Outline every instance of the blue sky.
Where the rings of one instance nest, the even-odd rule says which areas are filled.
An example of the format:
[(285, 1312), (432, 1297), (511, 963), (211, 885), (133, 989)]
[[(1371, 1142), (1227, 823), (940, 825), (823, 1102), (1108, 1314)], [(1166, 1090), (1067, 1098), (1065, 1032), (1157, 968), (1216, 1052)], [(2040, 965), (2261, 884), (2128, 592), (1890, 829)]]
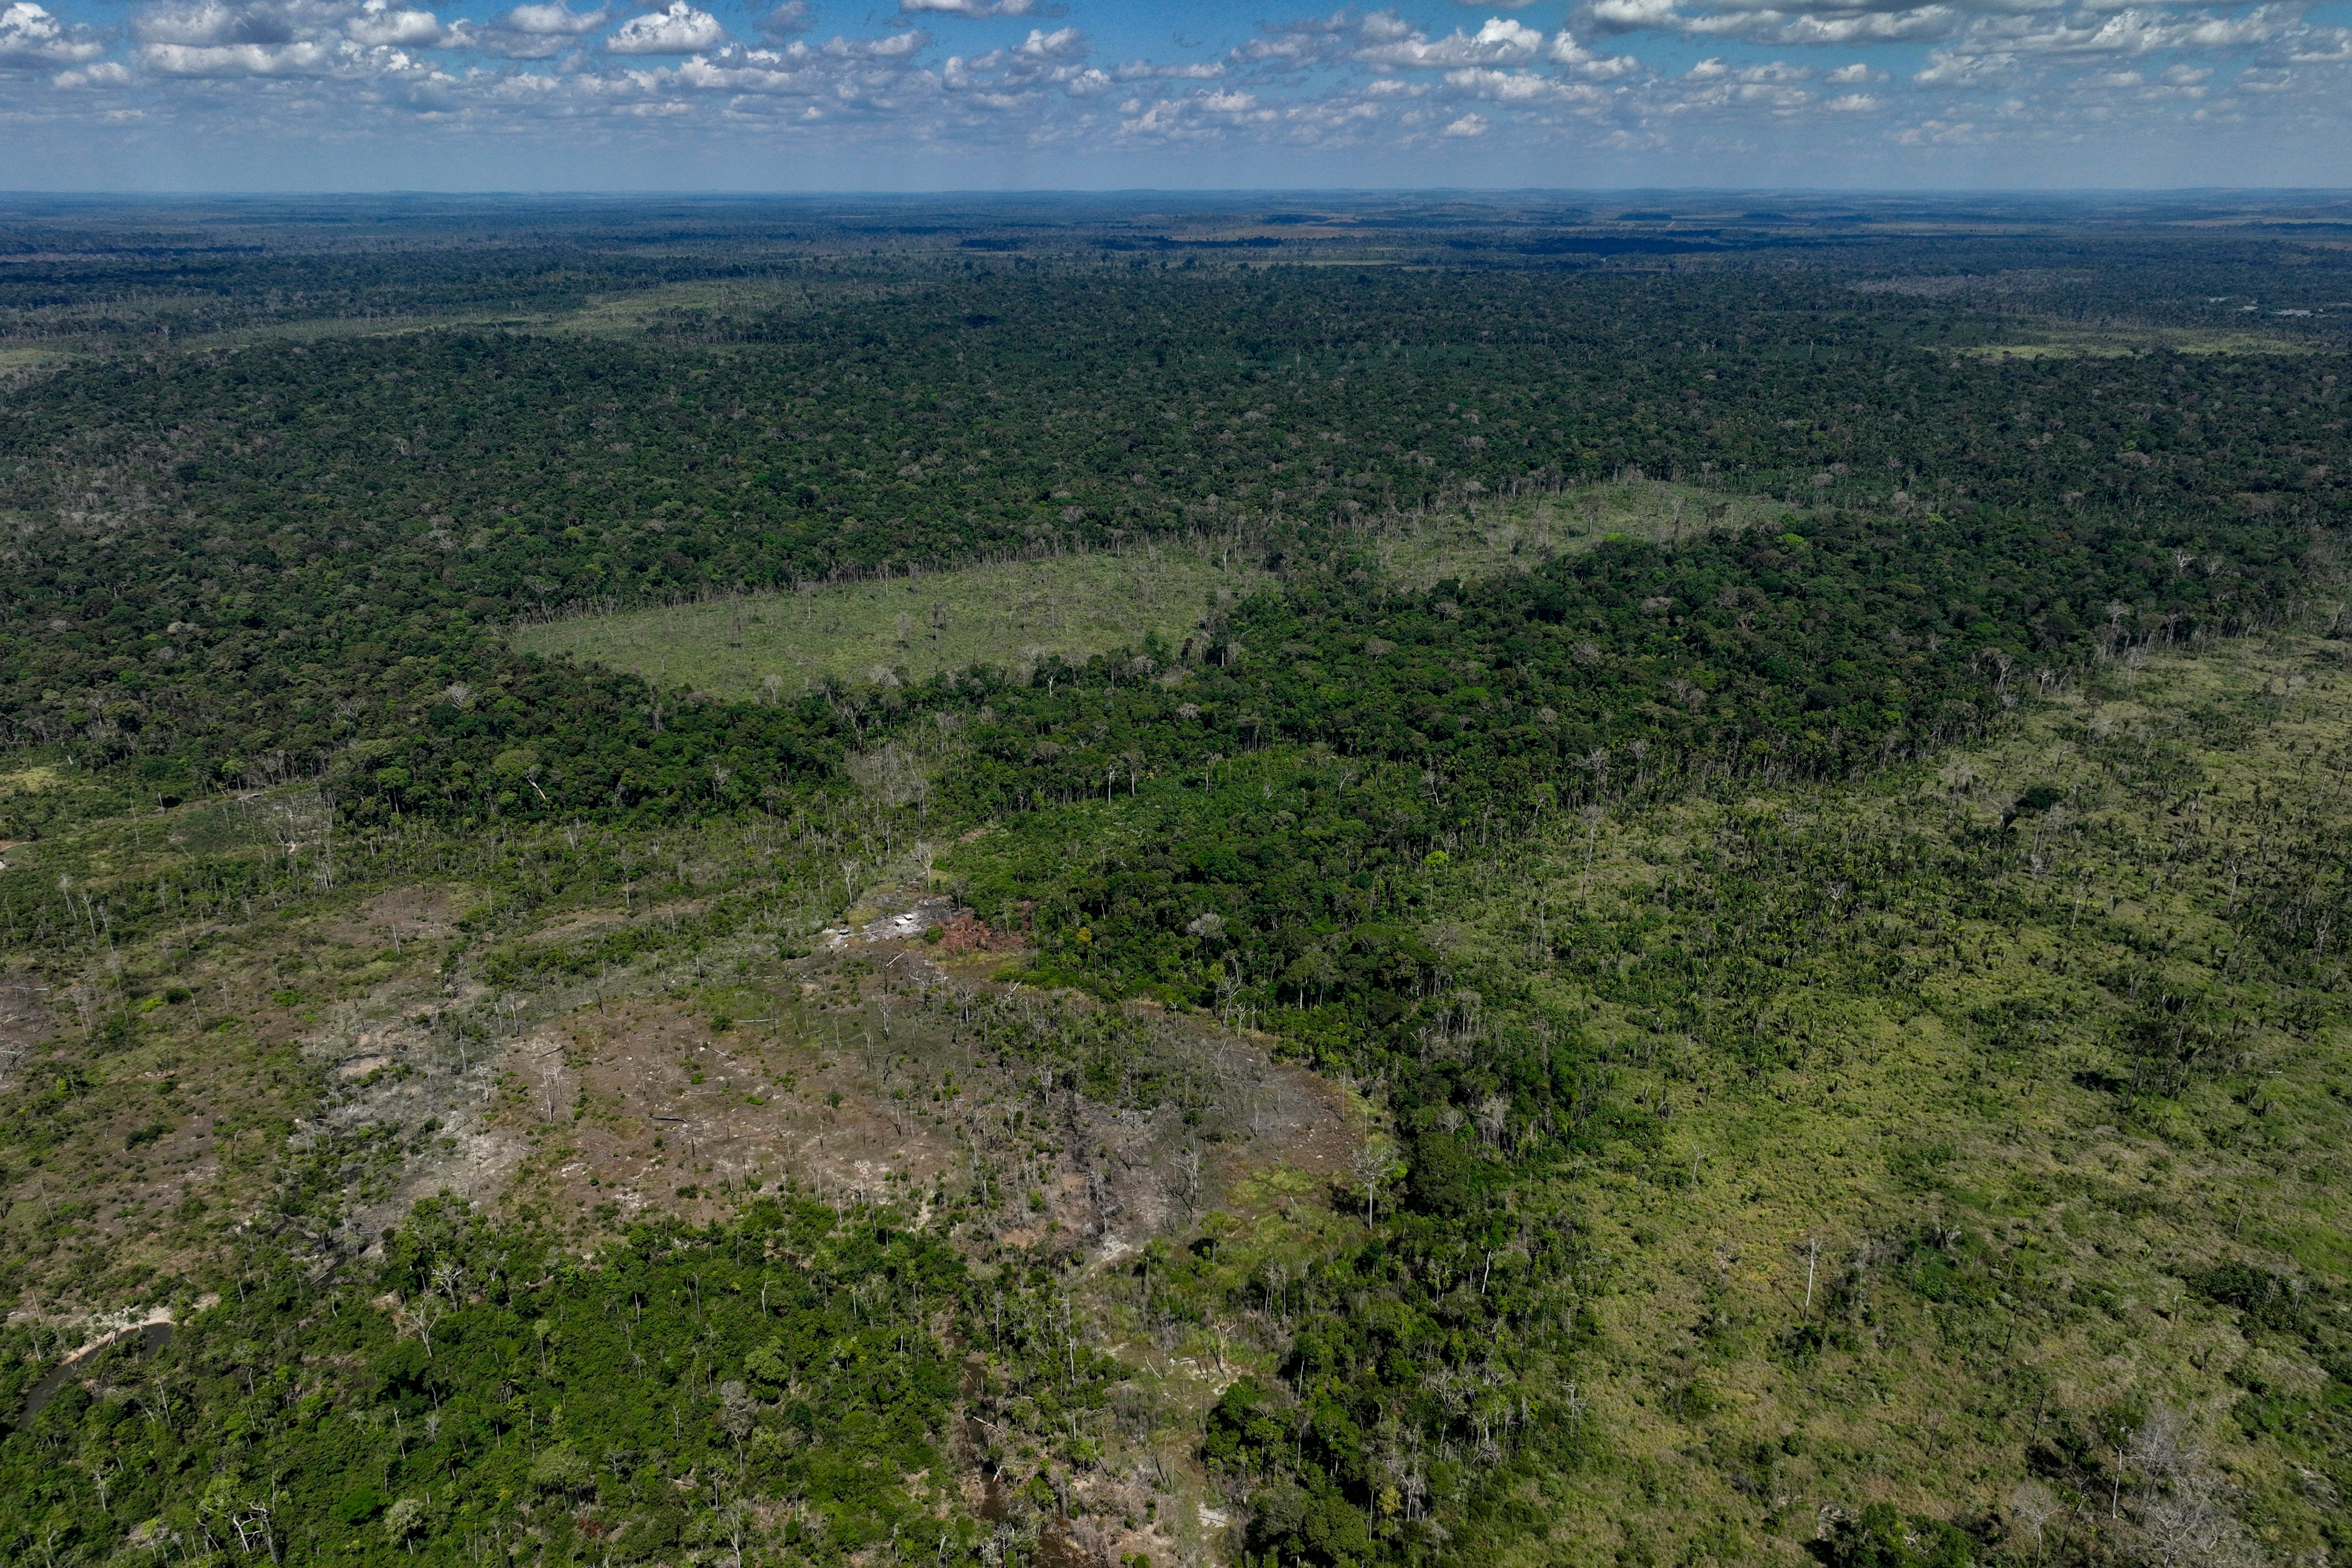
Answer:
[(1546, 0), (1314, 9), (1236, 0), (1171, 5), (1120, 0), (0, 0), (0, 188), (142, 190), (528, 190), (1763, 186), (1879, 188), (2352, 186), (2352, 5), (2155, 4), (2102, 0)]

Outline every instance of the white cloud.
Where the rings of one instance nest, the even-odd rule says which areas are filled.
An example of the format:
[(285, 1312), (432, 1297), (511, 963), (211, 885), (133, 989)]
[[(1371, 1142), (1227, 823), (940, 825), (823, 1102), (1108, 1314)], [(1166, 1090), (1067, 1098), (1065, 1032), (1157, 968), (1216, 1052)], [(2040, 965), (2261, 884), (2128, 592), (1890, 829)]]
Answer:
[(713, 14), (697, 9), (686, 0), (672, 0), (666, 11), (640, 15), (623, 24), (604, 43), (607, 53), (633, 56), (690, 54), (710, 49), (726, 42), (726, 32)]
[(1237, 132), (1271, 127), (1280, 117), (1279, 112), (1248, 91), (1203, 89), (1179, 99), (1164, 99), (1127, 112), (1118, 130), (1122, 140), (1147, 142), (1197, 142), (1221, 140)]
[(2178, 48), (2231, 50), (2275, 42), (2302, 28), (2300, 14), (2263, 5), (2240, 16), (2175, 15), (2150, 8), (2126, 8), (2104, 16), (2087, 12), (1988, 19), (1970, 29), (1970, 37), (2033, 54), (2095, 56), (2136, 55)]
[(1603, 31), (1621, 32), (1644, 29), (1680, 30), (1686, 20), (1676, 13), (1673, 0), (1594, 0), (1588, 9), (1591, 21)]
[(69, 89), (128, 87), (132, 79), (131, 73), (121, 63), (113, 61), (100, 61), (83, 68), (58, 72), (51, 78), (54, 87)]
[(1063, 14), (1059, 5), (1040, 4), (1038, 0), (898, 0), (898, 11), (904, 15), (934, 14), (948, 15), (977, 19), (1003, 16), (1024, 17), (1033, 16), (1053, 17)]
[[(901, 0), (876, 37), (814, 41), (819, 0), (747, 0), (738, 44), (706, 0), (641, 0), (618, 11), (596, 0), (488, 0), (469, 21), (438, 0), (129, 0), (127, 53), (100, 26), (107, 0), (0, 0), (0, 69), (36, 70), (60, 92), (26, 100), (62, 121), (146, 113), (227, 128), (384, 125), (386, 116), (429, 113), (479, 127), (486, 158), (499, 129), (599, 123), (614, 137), (694, 124), (720, 138), (754, 122), (835, 158), (886, 145), (937, 158), (997, 147), (1087, 146), (1103, 156), (1141, 145), (1226, 142), (1278, 157), (1286, 150), (1361, 148), (1373, 169), (1386, 146), (1433, 158), (1459, 144), (1483, 172), (1490, 145), (1728, 159), (1727, 170), (1853, 132), (1822, 127), (1882, 117), (1885, 145), (2069, 144), (2103, 137), (2136, 156), (2209, 115), (2243, 128), (2270, 116), (2284, 132), (2352, 146), (2352, 28), (2314, 26), (2283, 0), (1570, 0), (1575, 26), (1539, 30), (1516, 0), (1489, 0), (1445, 28), (1395, 10), (1326, 10), (1186, 47), (1192, 60), (1097, 60), (1092, 41), (1044, 0)], [(910, 14), (1034, 18), (996, 47), (947, 56)], [(1665, 76), (1610, 43), (1643, 28), (1701, 43), (1699, 65)], [(239, 79), (301, 79), (301, 89), (239, 90)], [(1884, 44), (1926, 40), (1925, 59)]]
[(2015, 73), (2018, 63), (2014, 56), (2000, 52), (1980, 54), (1951, 49), (1937, 49), (1929, 52), (1927, 65), (1910, 79), (1922, 86), (1965, 88), (2003, 80)]
[(1700, 0), (1685, 7), (1673, 0), (1585, 0), (1575, 13), (1592, 29), (1606, 34), (1647, 31), (1788, 45), (1834, 46), (1967, 40), (1976, 49), (2011, 47), (2035, 53), (2129, 53), (2174, 48), (2245, 49), (2316, 35), (2298, 8), (2271, 3), (2246, 9), (2228, 5), (2173, 5), (2162, 0), (2076, 0), (2074, 5), (2041, 0), (1801, 0), (1787, 5), (1766, 0)]
[(759, 25), (763, 37), (774, 42), (782, 42), (806, 33), (815, 26), (815, 17), (810, 0), (787, 0), (761, 18)]
[(1447, 86), (1482, 99), (1505, 104), (1528, 103), (1559, 97), (1564, 85), (1549, 78), (1527, 71), (1505, 71), (1486, 68), (1466, 68), (1447, 73), (1444, 79)]
[(0, 69), (23, 69), (76, 64), (96, 58), (105, 52), (105, 47), (88, 26), (64, 23), (38, 4), (26, 0), (14, 0), (0, 10)]
[(1025, 40), (1010, 52), (1015, 59), (1037, 65), (1050, 65), (1083, 58), (1090, 52), (1084, 32), (1076, 26), (1066, 26), (1048, 33), (1041, 29), (1031, 29)]
[(1159, 64), (1139, 58), (1115, 67), (1111, 74), (1119, 81), (1163, 79), (1214, 80), (1226, 75), (1227, 68), (1223, 62), (1200, 62), (1179, 64)]
[(488, 24), (479, 25), (463, 19), (451, 23), (442, 42), (446, 47), (476, 50), (516, 60), (544, 59), (578, 48), (585, 36), (607, 26), (614, 19), (614, 11), (605, 5), (588, 12), (574, 12), (562, 1), (520, 5)]
[(2336, 26), (2309, 29), (2309, 35), (2288, 58), (2295, 63), (2352, 62), (2352, 28)]
[(1580, 47), (1570, 31), (1564, 30), (1555, 36), (1544, 52), (1545, 58), (1567, 68), (1575, 74), (1591, 79), (1606, 80), (1633, 74), (1641, 68), (1641, 61), (1633, 55), (1605, 56)]
[(1379, 68), (1453, 68), (1465, 66), (1513, 64), (1534, 58), (1543, 44), (1543, 33), (1510, 18), (1492, 17), (1473, 36), (1458, 29), (1443, 38), (1433, 40), (1417, 30), (1366, 43), (1352, 52), (1355, 60)]
[(162, 76), (192, 78), (300, 77), (324, 74), (333, 68), (338, 56), (331, 47), (313, 41), (299, 41), (280, 45), (244, 44), (201, 46), (154, 44), (142, 46), (138, 54), (142, 66)]
[(530, 36), (556, 37), (578, 37), (600, 28), (612, 19), (612, 10), (603, 7), (592, 12), (574, 13), (561, 0), (551, 4), (533, 4), (519, 5), (507, 14), (500, 25), (507, 30)]
[(1811, 68), (1794, 66), (1777, 60), (1736, 68), (1718, 57), (1705, 59), (1693, 66), (1685, 75), (1685, 79), (1698, 81), (1734, 81), (1741, 83), (1779, 83), (1809, 80), (1812, 74)]
[[(782, 101), (782, 112), (820, 119), (845, 116), (870, 117), (905, 113), (937, 101), (939, 83), (927, 73), (911, 68), (910, 58), (931, 41), (926, 34), (903, 32), (875, 39), (851, 40), (838, 37), (818, 47), (798, 40), (782, 48), (747, 48), (737, 45), (689, 59), (676, 68), (676, 80), (688, 87), (710, 92)], [(659, 92), (665, 72), (653, 75), (652, 89)]]
[(1708, 20), (1697, 29), (1723, 36), (1746, 37), (1789, 44), (1841, 46), (1861, 43), (1885, 43), (1939, 38), (1949, 35), (1961, 20), (1961, 14), (1953, 6), (1934, 4), (1898, 10), (1823, 15), (1816, 13), (1788, 15), (1766, 11)]
[(1261, 35), (1234, 47), (1227, 57), (1235, 64), (1254, 66), (1263, 70), (1297, 70), (1319, 62), (1339, 60), (1356, 44), (1413, 36), (1414, 28), (1391, 11), (1358, 17), (1341, 10), (1327, 17), (1314, 16), (1286, 23), (1261, 25)]
[(432, 12), (394, 7), (389, 0), (368, 0), (344, 25), (345, 33), (355, 41), (368, 46), (427, 47), (440, 43), (446, 35), (442, 24)]
[(203, 47), (239, 45), (280, 46), (297, 42), (304, 33), (333, 19), (320, 14), (324, 7), (262, 3), (233, 5), (223, 0), (184, 0), (151, 6), (133, 20), (131, 33), (142, 43)]
[(356, 15), (352, 8), (307, 0), (251, 0), (240, 5), (223, 0), (167, 0), (135, 16), (131, 26), (139, 64), (151, 72), (169, 78), (210, 79), (313, 77), (363, 64), (366, 51), (342, 34), (341, 24)]
[(1111, 89), (1117, 84), (1111, 75), (1084, 63), (1093, 51), (1084, 31), (1075, 26), (1051, 30), (1033, 28), (1022, 43), (971, 58), (950, 56), (942, 68), (942, 82), (950, 91), (968, 95), (987, 108), (1008, 109), (1024, 106), (1038, 89), (1058, 86), (1072, 97), (1094, 97)]

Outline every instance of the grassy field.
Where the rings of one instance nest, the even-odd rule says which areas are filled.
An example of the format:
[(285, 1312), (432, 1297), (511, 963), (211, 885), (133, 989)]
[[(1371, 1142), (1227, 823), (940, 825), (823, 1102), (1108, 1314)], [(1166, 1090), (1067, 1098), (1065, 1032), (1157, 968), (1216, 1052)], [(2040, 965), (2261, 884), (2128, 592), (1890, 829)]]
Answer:
[(1157, 634), (1179, 644), (1214, 602), (1248, 594), (1262, 575), (1194, 553), (1163, 552), (1096, 553), (973, 566), (959, 571), (812, 588), (801, 593), (593, 616), (520, 630), (512, 640), (525, 651), (593, 661), (728, 697), (755, 699), (772, 690), (793, 696), (827, 679), (858, 682), (924, 678), (942, 668), (1032, 664), (1054, 655), (1073, 661)]
[(1589, 486), (1535, 500), (1473, 500), (1464, 508), (1385, 521), (1370, 535), (1370, 545), (1388, 577), (1419, 591), (1448, 578), (1469, 582), (1533, 570), (1549, 559), (1593, 548), (1613, 536), (1633, 536), (1666, 542), (1715, 527), (1740, 529), (1786, 510), (1775, 502), (1666, 481), (1638, 479)]
[(68, 349), (51, 346), (0, 345), (0, 385), (21, 376), (29, 375), (62, 365), (74, 356)]
[[(489, 307), (404, 315), (344, 315), (286, 321), (188, 336), (179, 345), (191, 350), (238, 349), (266, 342), (310, 342), (425, 331), (495, 329), (518, 332), (637, 339), (662, 318), (679, 312), (769, 316), (794, 313), (839, 298), (838, 289), (821, 292), (796, 283), (756, 278), (674, 284), (648, 289), (595, 296), (576, 310), (554, 310)], [(17, 365), (37, 367), (69, 356), (63, 351), (0, 348), (0, 374)]]
[(2127, 331), (2078, 331), (2058, 330), (2034, 333), (2026, 341), (1961, 348), (1948, 352), (1959, 356), (1998, 359), (2090, 358), (2124, 358), (2160, 353), (2208, 355), (2302, 355), (2320, 352), (2320, 342), (2268, 334), (2256, 331), (2181, 330)]
[[(799, 593), (581, 617), (518, 630), (511, 640), (520, 650), (631, 669), (659, 680), (738, 699), (798, 693), (823, 680), (919, 679), (943, 668), (1032, 664), (1054, 655), (1073, 662), (1157, 635), (1179, 645), (1213, 606), (1249, 594), (1269, 580), (1256, 569), (1184, 550), (1159, 549), (984, 564), (947, 572), (803, 589)], [(1710, 525), (1745, 527), (1771, 504), (1671, 483), (1637, 481), (1592, 487), (1536, 500), (1472, 500), (1460, 509), (1384, 522), (1364, 540), (1389, 576), (1417, 590), (1448, 578), (1473, 580), (1534, 568), (1543, 561), (1627, 533), (1667, 541)]]

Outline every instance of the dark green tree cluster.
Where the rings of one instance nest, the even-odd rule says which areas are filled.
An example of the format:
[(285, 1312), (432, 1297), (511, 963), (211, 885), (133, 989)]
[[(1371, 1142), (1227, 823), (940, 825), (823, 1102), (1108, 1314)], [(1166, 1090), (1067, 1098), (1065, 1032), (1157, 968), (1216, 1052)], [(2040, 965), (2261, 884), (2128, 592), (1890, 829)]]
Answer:
[[(808, 1562), (835, 1562), (909, 1532), (928, 1554), (970, 1554), (978, 1528), (911, 1498), (906, 1477), (937, 1471), (958, 1378), (929, 1325), (972, 1292), (958, 1253), (878, 1214), (847, 1214), (788, 1196), (752, 1206), (731, 1226), (696, 1231), (650, 1222), (592, 1259), (436, 1201), (419, 1205), (374, 1268), (321, 1284), (290, 1258), (258, 1251), (156, 1352), (142, 1360), (136, 1335), (57, 1390), (0, 1443), (0, 1534), (10, 1555), (63, 1561), (124, 1543), (199, 1558), (238, 1548), (284, 1563), (323, 1559), (481, 1561), (517, 1550), (618, 1562), (671, 1561), (683, 1550), (729, 1552), (754, 1535)], [(790, 1517), (751, 1517), (759, 1500)]]

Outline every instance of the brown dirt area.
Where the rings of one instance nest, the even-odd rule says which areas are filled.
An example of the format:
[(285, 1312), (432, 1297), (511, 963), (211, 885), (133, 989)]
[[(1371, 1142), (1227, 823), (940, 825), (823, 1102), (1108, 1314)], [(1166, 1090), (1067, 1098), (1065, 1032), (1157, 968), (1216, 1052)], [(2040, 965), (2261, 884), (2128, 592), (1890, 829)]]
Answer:
[(748, 1195), (788, 1182), (832, 1201), (895, 1201), (921, 1217), (942, 1184), (995, 1181), (1013, 1196), (992, 1239), (1024, 1248), (1093, 1253), (1105, 1261), (1258, 1190), (1250, 1178), (1275, 1165), (1295, 1172), (1286, 1203), (1342, 1177), (1356, 1142), (1332, 1085), (1268, 1057), (1265, 1041), (1223, 1034), (1206, 1019), (1158, 1015), (1168, 1037), (1221, 1056), (1239, 1098), (1225, 1126), (1203, 1140), (1171, 1108), (1107, 1107), (1064, 1089), (1043, 1097), (1011, 1060), (976, 1048), (954, 1026), (953, 995), (1009, 989), (971, 976), (990, 965), (983, 942), (942, 954), (937, 943), (852, 937), (839, 948), (725, 994), (743, 1019), (721, 1029), (710, 999), (625, 999), (580, 1008), (541, 1026), (508, 1050), (492, 1129), (534, 1145), (501, 1198), (586, 1220), (625, 1223), (649, 1210), (714, 1221)]

